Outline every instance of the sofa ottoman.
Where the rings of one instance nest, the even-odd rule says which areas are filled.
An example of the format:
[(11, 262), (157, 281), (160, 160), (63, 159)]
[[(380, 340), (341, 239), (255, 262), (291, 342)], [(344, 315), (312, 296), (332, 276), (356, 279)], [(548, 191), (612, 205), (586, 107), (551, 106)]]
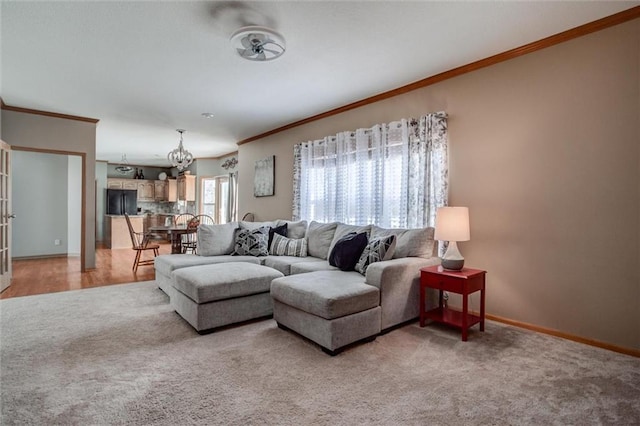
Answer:
[(156, 280), (158, 287), (170, 297), (174, 290), (173, 285), (172, 272), (178, 269), (197, 266), (224, 263), (241, 262), (261, 264), (261, 259), (253, 256), (235, 256), (231, 255), (209, 256), (204, 256), (193, 254), (172, 254), (156, 256), (154, 260), (154, 265), (156, 273)]
[(363, 276), (356, 272), (330, 271), (314, 272), (274, 279), (271, 284), (271, 296), (273, 300), (273, 315), (280, 328), (289, 329), (319, 344), (325, 352), (335, 355), (346, 345), (365, 339), (372, 340), (380, 333), (381, 314), (379, 289), (365, 283)]
[(252, 263), (238, 262), (223, 264), (215, 264), (183, 268), (175, 270), (172, 274), (174, 291), (170, 295), (170, 303), (177, 313), (202, 334), (218, 327), (262, 317), (271, 316), (273, 312), (272, 301), (269, 293), (271, 281), (276, 278), (284, 277), (282, 273), (271, 268)]

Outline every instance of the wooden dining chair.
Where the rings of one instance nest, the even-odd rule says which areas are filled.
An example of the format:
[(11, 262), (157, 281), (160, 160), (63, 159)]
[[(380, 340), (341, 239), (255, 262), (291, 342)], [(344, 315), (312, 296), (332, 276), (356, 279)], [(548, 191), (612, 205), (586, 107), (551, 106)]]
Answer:
[(198, 220), (199, 224), (211, 225), (215, 224), (215, 223), (214, 219), (210, 216), (205, 214), (199, 214), (201, 215), (196, 215), (196, 219)]
[[(181, 241), (182, 253), (186, 253), (189, 251), (195, 254), (195, 243), (196, 235), (195, 230), (194, 232), (186, 233), (181, 235)], [(193, 222), (196, 217), (194, 214), (189, 213), (185, 213), (177, 216), (176, 215), (175, 222), (176, 225), (185, 225), (188, 227), (192, 227), (197, 228), (197, 225), (193, 226)]]
[(188, 213), (184, 213), (175, 217), (174, 223), (177, 225), (187, 225), (195, 216), (196, 215)]
[(155, 244), (149, 244), (149, 235), (142, 232), (136, 232), (133, 228), (129, 215), (125, 213), (125, 217), (128, 227), (132, 243), (132, 249), (136, 251), (136, 253), (132, 269), (136, 274), (138, 266), (143, 265), (154, 265), (154, 259), (142, 259), (142, 252), (152, 249), (154, 258), (159, 254), (159, 245)]

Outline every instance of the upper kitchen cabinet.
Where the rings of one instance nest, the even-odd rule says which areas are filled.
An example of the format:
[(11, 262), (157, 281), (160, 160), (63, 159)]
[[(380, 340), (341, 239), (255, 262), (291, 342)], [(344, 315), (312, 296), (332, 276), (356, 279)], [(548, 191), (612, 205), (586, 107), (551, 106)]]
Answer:
[(177, 180), (175, 179), (170, 179), (166, 181), (167, 183), (167, 201), (172, 202), (176, 202), (177, 200)]
[(120, 179), (108, 178), (107, 181), (107, 188), (112, 189), (127, 189), (138, 190), (138, 185), (136, 180), (130, 179)]
[(155, 201), (155, 188), (154, 181), (146, 180), (138, 180), (137, 183), (138, 197), (137, 197), (139, 201), (147, 201), (151, 202)]
[(196, 176), (190, 175), (182, 175), (177, 178), (178, 200), (183, 201), (196, 201), (196, 189), (195, 191), (196, 183)]
[(163, 201), (167, 201), (164, 190), (162, 188), (156, 195), (156, 181), (148, 180), (129, 179), (107, 178), (107, 188), (112, 189), (128, 189), (137, 191), (137, 200), (145, 202)]
[(168, 185), (167, 181), (157, 180), (158, 181), (154, 181), (154, 187), (155, 201), (167, 201), (169, 200), (168, 193)]

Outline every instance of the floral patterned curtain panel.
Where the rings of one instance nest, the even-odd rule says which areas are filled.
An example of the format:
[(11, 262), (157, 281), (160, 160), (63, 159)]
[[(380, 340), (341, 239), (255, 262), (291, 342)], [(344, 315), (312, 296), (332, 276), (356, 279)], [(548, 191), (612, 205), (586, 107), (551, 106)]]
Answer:
[(443, 111), (414, 119), (402, 120), (352, 132), (344, 132), (318, 140), (298, 144), (294, 147), (293, 218), (326, 222), (335, 221), (360, 225), (372, 223), (382, 227), (400, 227), (407, 228), (435, 226), (436, 208), (447, 205), (448, 183), (448, 157), (447, 116)]
[(229, 172), (229, 178), (228, 183), (229, 187), (227, 196), (226, 217), (226, 223), (232, 222), (237, 220), (238, 212), (237, 208), (238, 202), (238, 171), (234, 172)]

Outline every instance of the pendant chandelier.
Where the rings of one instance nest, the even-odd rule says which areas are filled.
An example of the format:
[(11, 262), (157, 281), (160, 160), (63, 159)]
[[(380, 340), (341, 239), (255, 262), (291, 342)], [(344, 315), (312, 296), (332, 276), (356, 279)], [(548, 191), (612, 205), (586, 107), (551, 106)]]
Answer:
[(126, 154), (122, 154), (122, 159), (119, 165), (115, 167), (115, 170), (119, 173), (123, 175), (129, 174), (133, 171), (133, 167), (131, 167), (126, 158)]
[(188, 151), (184, 149), (183, 144), (183, 133), (186, 131), (183, 129), (179, 129), (175, 130), (180, 134), (180, 139), (178, 147), (168, 153), (167, 158), (170, 163), (172, 167), (177, 167), (178, 170), (181, 171), (188, 167), (193, 161), (193, 155)]

